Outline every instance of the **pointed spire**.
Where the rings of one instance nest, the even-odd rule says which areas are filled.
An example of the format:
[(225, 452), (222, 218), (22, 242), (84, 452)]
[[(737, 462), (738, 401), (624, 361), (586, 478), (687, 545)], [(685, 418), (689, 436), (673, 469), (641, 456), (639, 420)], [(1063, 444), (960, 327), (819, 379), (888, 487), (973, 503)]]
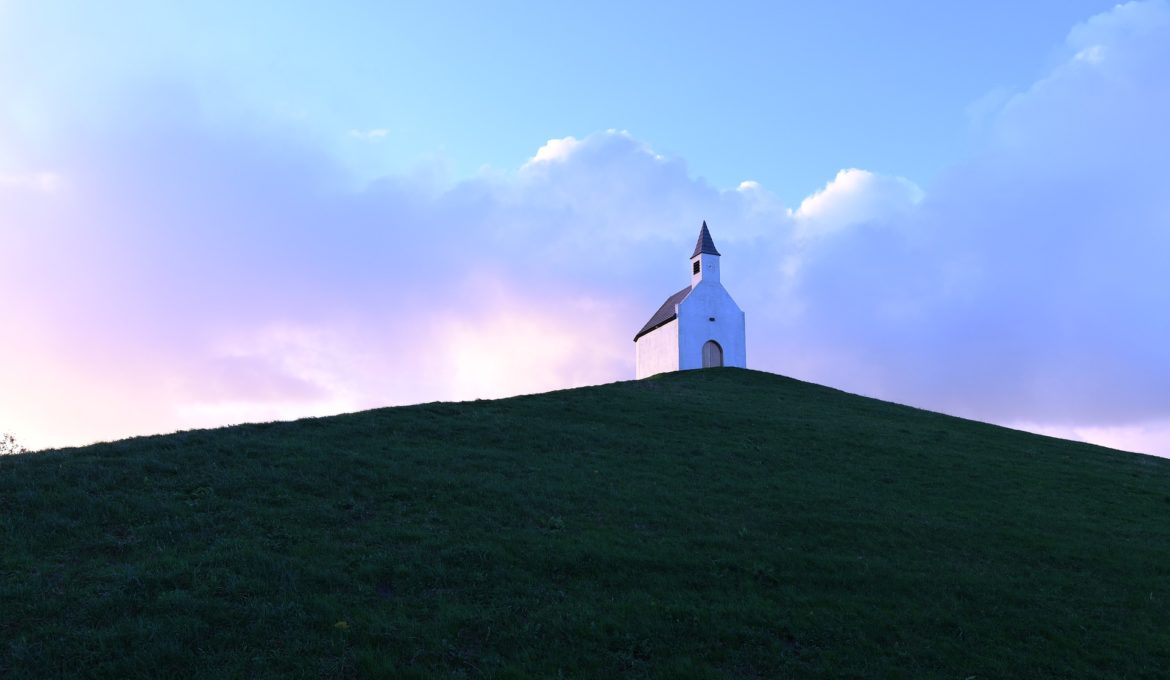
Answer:
[(694, 252), (691, 257), (692, 258), (699, 256), (702, 253), (719, 256), (720, 254), (717, 250), (714, 244), (706, 223), (704, 219), (701, 228)]

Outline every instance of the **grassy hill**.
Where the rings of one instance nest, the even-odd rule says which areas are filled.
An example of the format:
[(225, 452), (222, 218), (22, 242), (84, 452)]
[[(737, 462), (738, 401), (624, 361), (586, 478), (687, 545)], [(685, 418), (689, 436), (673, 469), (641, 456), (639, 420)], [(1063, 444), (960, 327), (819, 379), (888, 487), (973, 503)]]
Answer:
[(496, 401), (389, 408), (335, 417), (187, 432), (0, 459), (0, 676), (301, 677), (901, 677), (968, 678), (1166, 677), (1170, 664), (1170, 461), (1033, 435), (873, 400), (765, 373), (722, 368)]

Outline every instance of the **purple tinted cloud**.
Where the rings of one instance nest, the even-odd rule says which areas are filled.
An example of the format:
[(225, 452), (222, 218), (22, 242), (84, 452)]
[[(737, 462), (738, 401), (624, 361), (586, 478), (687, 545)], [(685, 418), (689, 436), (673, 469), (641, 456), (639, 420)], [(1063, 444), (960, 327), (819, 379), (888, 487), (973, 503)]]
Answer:
[(116, 116), (76, 124), (21, 154), (22, 164), (0, 180), (0, 298), (13, 330), (0, 341), (1, 419), (37, 446), (177, 428), (322, 413), (413, 401), (499, 395), (632, 377), (632, 334), (665, 296), (687, 281), (687, 259), (699, 221), (707, 219), (724, 256), (724, 282), (748, 314), (749, 365), (873, 395), (970, 416), (1160, 451), (1170, 417), (1170, 286), (1162, 262), (1170, 244), (1170, 142), (1163, 121), (1170, 118), (1170, 36), (1165, 5), (1122, 6), (1073, 30), (1064, 63), (988, 116), (979, 150), (929, 186), (858, 170), (844, 171), (799, 206), (787, 207), (755, 182), (724, 190), (698, 178), (682, 159), (662, 156), (630, 134), (612, 131), (550, 141), (519, 169), (491, 170), (452, 183), (428, 172), (387, 177), (356, 189), (346, 168), (289, 132), (208, 118), (182, 87), (147, 88), (126, 94)]
[(1170, 62), (1170, 31), (1164, 6), (1125, 6), (1076, 28), (1069, 38), (1070, 59), (1029, 90), (1011, 98), (993, 121), (983, 150), (930, 188), (915, 211), (894, 223), (862, 222), (827, 244), (810, 247), (800, 295), (827, 304), (809, 304), (803, 327), (817, 329), (820, 342), (857, 351), (864, 363), (879, 366), (880, 393), (1000, 422), (1017, 419), (1059, 423), (1123, 424), (1166, 416), (1170, 411), (1170, 284), (1163, 259), (1170, 246), (1170, 162), (1170, 138), (1161, 122), (1170, 116), (1170, 76), (1160, 65)]

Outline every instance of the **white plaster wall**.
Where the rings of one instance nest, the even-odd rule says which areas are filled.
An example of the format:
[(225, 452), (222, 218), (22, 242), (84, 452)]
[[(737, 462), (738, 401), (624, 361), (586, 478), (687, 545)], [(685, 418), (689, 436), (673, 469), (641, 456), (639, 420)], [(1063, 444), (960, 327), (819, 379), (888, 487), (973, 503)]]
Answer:
[(709, 340), (715, 340), (723, 349), (724, 366), (741, 367), (746, 368), (745, 315), (720, 283), (705, 278), (699, 282), (688, 296), (678, 307), (678, 370), (702, 368), (702, 346)]
[(675, 319), (652, 331), (642, 336), (635, 342), (636, 354), (636, 378), (639, 379), (660, 373), (679, 370), (679, 346), (678, 321)]

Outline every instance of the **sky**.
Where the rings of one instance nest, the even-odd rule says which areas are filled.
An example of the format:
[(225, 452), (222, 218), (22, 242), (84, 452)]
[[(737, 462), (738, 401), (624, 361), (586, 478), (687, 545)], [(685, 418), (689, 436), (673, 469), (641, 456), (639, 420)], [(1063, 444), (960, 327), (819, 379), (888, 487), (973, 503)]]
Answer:
[(994, 2), (671, 3), (191, 3), (0, 1), (0, 430), (35, 448), (436, 400), (489, 398), (633, 378), (633, 335), (667, 295), (689, 282), (689, 253), (705, 219), (723, 256), (723, 282), (747, 314), (748, 366), (957, 416), (1170, 457), (1170, 39), (1170, 5), (1166, 0)]

